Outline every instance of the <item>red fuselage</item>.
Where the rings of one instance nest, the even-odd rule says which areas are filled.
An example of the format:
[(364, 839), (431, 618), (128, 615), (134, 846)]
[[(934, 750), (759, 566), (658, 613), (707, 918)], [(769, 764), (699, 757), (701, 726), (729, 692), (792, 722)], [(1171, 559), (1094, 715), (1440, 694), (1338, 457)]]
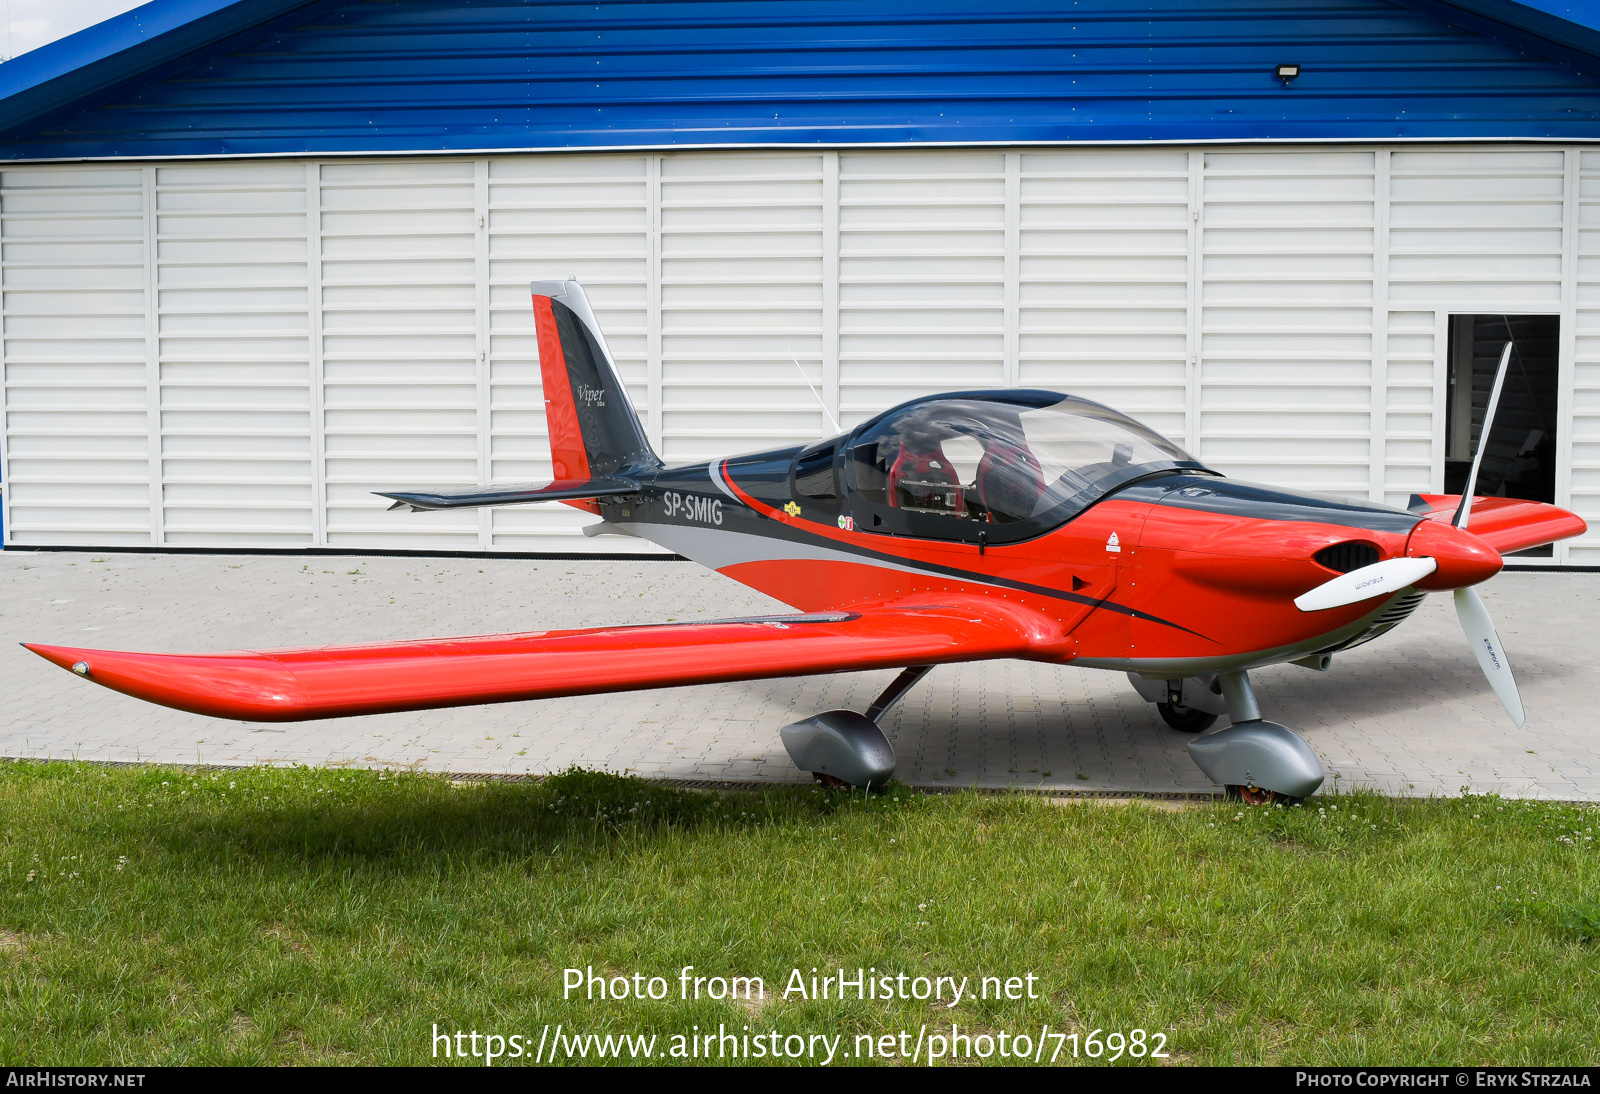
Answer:
[[(1499, 571), (1501, 554), (1477, 536), (1432, 519), (1383, 507), (1327, 507), (1328, 521), (1316, 519), (1331, 500), (1249, 486), (1242, 497), (1229, 497), (1233, 481), (1189, 474), (1168, 476), (1115, 493), (1051, 532), (1019, 543), (993, 545), (874, 534), (828, 513), (815, 517), (793, 501), (785, 509), (746, 490), (736, 461), (724, 461), (712, 476), (726, 506), (717, 523), (671, 512), (671, 506), (605, 506), (609, 519), (805, 612), (934, 600), (943, 595), (999, 597), (1055, 620), (1068, 638), (1049, 658), (1094, 667), (1184, 676), (1290, 660), (1363, 638), (1400, 598), (1390, 597), (1311, 614), (1296, 609), (1293, 598), (1339, 574), (1315, 557), (1330, 546), (1355, 542), (1375, 548), (1372, 560), (1425, 555), (1437, 559), (1440, 568), (1416, 587), (1430, 592), (1477, 584)], [(1523, 502), (1524, 515), (1571, 536), (1584, 527), (1579, 519), (1554, 507)], [(660, 488), (658, 494), (699, 497), (687, 475), (678, 490)], [(1226, 504), (1208, 506), (1181, 493), (1222, 494)], [(755, 520), (737, 520), (741, 508)]]

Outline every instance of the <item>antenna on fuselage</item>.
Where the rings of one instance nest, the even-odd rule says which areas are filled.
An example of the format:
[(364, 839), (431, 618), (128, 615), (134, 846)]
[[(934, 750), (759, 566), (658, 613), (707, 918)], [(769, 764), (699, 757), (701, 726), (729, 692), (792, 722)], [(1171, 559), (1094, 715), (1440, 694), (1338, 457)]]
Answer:
[(842, 432), (841, 426), (830, 410), (820, 394), (798, 361), (797, 357), (791, 352), (791, 359), (802, 376), (833, 428), (834, 432)]

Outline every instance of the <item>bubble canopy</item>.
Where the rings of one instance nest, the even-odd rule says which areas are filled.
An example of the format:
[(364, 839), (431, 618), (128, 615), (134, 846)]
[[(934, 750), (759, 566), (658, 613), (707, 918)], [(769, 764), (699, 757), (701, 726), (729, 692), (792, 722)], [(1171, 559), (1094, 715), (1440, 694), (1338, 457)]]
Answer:
[(1065, 523), (1119, 487), (1150, 474), (1182, 470), (1209, 471), (1166, 438), (1124, 414), (1086, 399), (1037, 389), (945, 394), (898, 407), (860, 426), (846, 442), (846, 475), (857, 526), (866, 531), (999, 543), (1028, 538)]

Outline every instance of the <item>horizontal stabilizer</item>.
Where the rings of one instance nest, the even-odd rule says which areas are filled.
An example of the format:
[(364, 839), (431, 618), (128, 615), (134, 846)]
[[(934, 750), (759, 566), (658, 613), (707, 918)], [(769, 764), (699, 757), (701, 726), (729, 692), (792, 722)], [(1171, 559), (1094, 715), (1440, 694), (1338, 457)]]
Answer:
[(982, 597), (942, 597), (940, 602), (866, 608), (857, 611), (387, 643), (370, 645), (187, 655), (106, 651), (28, 644), (31, 651), (102, 686), (154, 703), (204, 715), (250, 721), (291, 721), (755, 679), (1013, 657), (1058, 661), (1070, 659), (1070, 644), (1057, 622), (1019, 605)]
[(557, 480), (546, 485), (524, 484), (510, 484), (471, 487), (458, 490), (389, 492), (377, 492), (380, 496), (392, 499), (397, 503), (390, 509), (409, 507), (413, 511), (419, 511), (477, 507), (541, 501), (560, 501), (631, 495), (640, 492), (641, 484), (634, 479), (618, 477), (600, 477), (582, 480)]
[[(1586, 521), (1575, 514), (1550, 504), (1514, 498), (1478, 496), (1474, 498), (1466, 530), (1484, 541), (1503, 555), (1540, 546), (1584, 534), (1587, 529)], [(1461, 504), (1461, 495), (1413, 494), (1411, 498), (1410, 511), (1427, 519), (1449, 524)]]

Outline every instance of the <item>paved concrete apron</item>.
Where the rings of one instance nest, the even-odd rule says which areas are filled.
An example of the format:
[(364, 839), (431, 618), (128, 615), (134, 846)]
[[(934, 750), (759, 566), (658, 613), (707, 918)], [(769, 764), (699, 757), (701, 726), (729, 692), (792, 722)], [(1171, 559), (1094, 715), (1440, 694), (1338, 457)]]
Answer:
[[(784, 723), (833, 706), (863, 709), (894, 674), (886, 671), (684, 688), (294, 724), (241, 724), (166, 710), (79, 681), (14, 645), (28, 640), (106, 648), (183, 652), (368, 641), (723, 617), (786, 611), (779, 603), (689, 563), (364, 557), (138, 555), (0, 552), (0, 638), (0, 755), (164, 762), (407, 765), (456, 772), (550, 772), (577, 765), (676, 778), (799, 781), (776, 733)], [(1600, 736), (1588, 711), (1600, 679), (1600, 574), (1502, 574), (1483, 588), (1521, 684), (1529, 720), (1514, 729), (1472, 660), (1447, 596), (1435, 596), (1391, 635), (1338, 658), (1328, 673), (1281, 665), (1254, 676), (1264, 715), (1304, 732), (1342, 789), (1361, 785), (1399, 794), (1456, 794), (1464, 787), (1528, 796), (1600, 800)], [(1184, 752), (1184, 736), (1169, 730), (1118, 674), (1006, 661), (937, 668), (885, 721), (903, 780), (913, 784), (1043, 787), (1169, 792), (1211, 789)]]

